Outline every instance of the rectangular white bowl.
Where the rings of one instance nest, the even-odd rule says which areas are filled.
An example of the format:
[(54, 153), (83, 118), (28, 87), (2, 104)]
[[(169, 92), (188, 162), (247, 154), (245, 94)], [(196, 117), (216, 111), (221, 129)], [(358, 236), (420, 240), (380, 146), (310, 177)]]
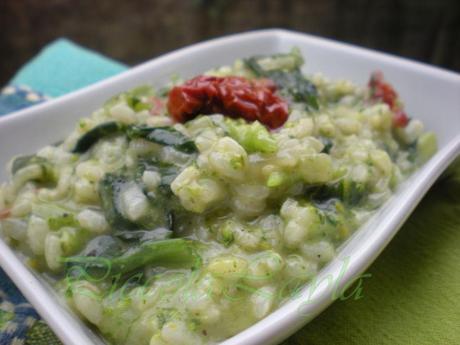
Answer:
[[(306, 58), (306, 71), (311, 73), (319, 71), (332, 78), (345, 78), (361, 84), (366, 83), (371, 72), (378, 69), (395, 85), (405, 103), (409, 114), (422, 120), (428, 129), (433, 131), (438, 135), (440, 150), (425, 166), (400, 187), (394, 197), (364, 226), (359, 229), (342, 247), (337, 257), (319, 273), (316, 288), (305, 287), (300, 295), (290, 301), (258, 323), (223, 343), (229, 345), (276, 344), (300, 328), (330, 304), (334, 298), (334, 291), (339, 291), (366, 269), (384, 248), (435, 180), (460, 151), (460, 75), (451, 72), (380, 53), (302, 34), (281, 30), (266, 30), (241, 34), (197, 44), (154, 59), (117, 76), (51, 101), (0, 118), (0, 167), (4, 167), (11, 156), (33, 152), (45, 145), (58, 141), (67, 135), (80, 117), (86, 116), (113, 95), (139, 85), (148, 83), (160, 86), (166, 83), (173, 74), (178, 73), (184, 77), (191, 77), (213, 67), (231, 63), (234, 59), (259, 54), (269, 54), (288, 51), (292, 46), (298, 46)], [(71, 312), (60, 304), (55, 293), (21, 262), (19, 258), (4, 242), (0, 240), (0, 264), (65, 344), (69, 345), (102, 344), (102, 340)], [(0, 181), (7, 180), (6, 172), (1, 168)], [(333, 279), (334, 285), (328, 284), (328, 279)]]

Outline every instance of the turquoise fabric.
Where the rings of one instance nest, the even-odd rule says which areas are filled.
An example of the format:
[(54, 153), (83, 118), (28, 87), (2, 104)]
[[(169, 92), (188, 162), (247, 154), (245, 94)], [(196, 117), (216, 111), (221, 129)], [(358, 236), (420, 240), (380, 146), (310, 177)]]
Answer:
[(97, 53), (82, 47), (66, 39), (58, 39), (47, 46), (33, 59), (22, 68), (18, 72), (10, 83), (14, 85), (25, 85), (44, 94), (52, 97), (56, 97), (78, 89), (126, 70), (126, 66), (109, 58), (103, 56)]

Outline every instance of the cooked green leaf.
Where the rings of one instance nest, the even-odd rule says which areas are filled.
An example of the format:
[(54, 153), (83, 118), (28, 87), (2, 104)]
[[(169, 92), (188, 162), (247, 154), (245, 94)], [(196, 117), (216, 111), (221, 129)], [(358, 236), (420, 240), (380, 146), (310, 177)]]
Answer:
[(251, 153), (253, 152), (274, 153), (277, 149), (277, 143), (265, 126), (261, 125), (258, 121), (248, 124), (243, 120), (239, 121), (231, 119), (227, 119), (225, 122), (227, 128), (228, 134), (240, 144), (247, 151)]
[(115, 134), (122, 133), (125, 127), (121, 124), (117, 122), (112, 121), (110, 122), (103, 123), (93, 128), (87, 132), (78, 140), (76, 145), (72, 151), (74, 153), (83, 153), (90, 149), (95, 143), (101, 139)]
[(51, 230), (55, 231), (60, 229), (60, 228), (68, 226), (73, 227), (78, 227), (79, 225), (78, 221), (77, 221), (72, 213), (65, 212), (60, 215), (55, 217), (48, 218), (48, 226)]
[(187, 153), (193, 153), (197, 151), (196, 145), (192, 140), (173, 128), (169, 127), (158, 127), (136, 126), (132, 126), (127, 129), (127, 134), (130, 139), (141, 138), (154, 143), (165, 146), (171, 146), (180, 151)]
[(201, 264), (201, 259), (196, 250), (194, 241), (183, 239), (169, 239), (161, 241), (147, 242), (135, 248), (130, 248), (122, 255), (113, 257), (79, 256), (72, 256), (63, 260), (71, 267), (79, 266), (85, 269), (97, 269), (102, 271), (104, 276), (110, 276), (127, 273), (148, 265), (172, 265), (191, 268), (198, 268)]
[(15, 158), (13, 162), (11, 167), (11, 171), (13, 175), (17, 173), (20, 170), (28, 166), (33, 165), (38, 165), (48, 172), (51, 170), (51, 166), (48, 160), (42, 157), (41, 157), (34, 155), (28, 155), (26, 156), (20, 156)]
[(123, 185), (130, 182), (126, 176), (109, 173), (105, 175), (99, 184), (99, 194), (106, 219), (114, 229), (127, 230), (132, 230), (139, 229), (138, 225), (124, 217), (120, 209), (120, 195)]
[(331, 184), (327, 184), (316, 187), (314, 187), (309, 190), (312, 200), (321, 203), (335, 198), (339, 200), (348, 205), (356, 205), (360, 203), (363, 199), (366, 194), (367, 189), (365, 184), (353, 181), (347, 178), (343, 178), (337, 182)]
[(161, 178), (159, 188), (160, 186), (161, 191), (166, 191), (168, 195), (170, 191), (170, 185), (180, 172), (180, 168), (173, 164), (162, 162), (154, 158), (148, 159), (140, 159), (138, 163), (138, 168), (137, 175), (140, 180), (144, 171), (154, 171), (160, 174)]
[(246, 66), (258, 77), (271, 79), (282, 92), (292, 97), (295, 102), (302, 102), (314, 109), (318, 109), (317, 92), (316, 88), (313, 83), (306, 78), (302, 73), (300, 68), (303, 63), (303, 60), (297, 50), (293, 50), (288, 54), (277, 54), (270, 56), (255, 56), (245, 60)]
[(136, 126), (127, 126), (116, 122), (112, 121), (98, 125), (83, 135), (78, 141), (72, 152), (77, 153), (83, 153), (90, 149), (96, 142), (102, 139), (115, 134), (124, 133), (128, 136), (129, 139), (135, 139), (139, 138), (164, 146), (171, 146), (180, 151), (186, 153), (193, 153), (197, 151), (194, 141), (175, 129), (170, 127), (158, 127)]
[[(109, 173), (104, 176), (99, 185), (99, 193), (103, 210), (106, 218), (112, 228), (118, 231), (151, 230), (163, 227), (171, 228), (172, 224), (168, 200), (169, 194), (162, 195), (158, 192), (151, 195), (144, 190), (142, 191), (148, 200), (149, 204), (149, 208), (147, 213), (139, 219), (135, 221), (128, 219), (122, 209), (122, 201), (123, 194), (129, 189), (136, 185), (142, 190), (138, 177), (125, 174), (117, 174)], [(169, 184), (166, 186), (169, 192)]]

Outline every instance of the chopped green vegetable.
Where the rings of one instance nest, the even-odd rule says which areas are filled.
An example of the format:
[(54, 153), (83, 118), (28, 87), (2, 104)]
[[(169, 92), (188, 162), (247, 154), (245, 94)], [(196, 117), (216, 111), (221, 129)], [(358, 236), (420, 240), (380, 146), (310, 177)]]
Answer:
[(304, 102), (310, 107), (314, 109), (318, 109), (319, 107), (317, 99), (317, 91), (315, 85), (308, 80), (304, 77), (300, 70), (288, 73), (277, 71), (270, 73), (270, 78), (274, 81), (277, 86), (284, 90), (293, 97), (295, 102)]
[(320, 218), (320, 223), (319, 230), (317, 235), (321, 237), (327, 236), (331, 238), (339, 239), (344, 236), (348, 235), (351, 229), (355, 228), (355, 219), (352, 213), (344, 205), (340, 200), (333, 198), (320, 202), (316, 202), (314, 203), (318, 211), (318, 215)]
[(352, 205), (356, 205), (363, 199), (366, 193), (366, 188), (365, 184), (353, 181), (349, 179), (342, 179), (336, 186), (337, 194), (341, 196), (341, 200), (345, 203)]
[(246, 61), (247, 64), (251, 65), (250, 67), (257, 75), (261, 75), (268, 72), (275, 71), (281, 71), (290, 72), (298, 70), (304, 64), (304, 60), (299, 49), (295, 47), (288, 53), (275, 54), (268, 56), (255, 56), (248, 59)]
[(152, 86), (146, 85), (141, 85), (129, 91), (127, 94), (131, 95), (130, 96), (139, 98), (142, 97), (146, 97), (153, 96), (155, 93), (154, 88), (153, 90)]
[(324, 146), (322, 151), (320, 152), (323, 153), (329, 154), (334, 144), (332, 140), (328, 138), (324, 137), (319, 137), (320, 141), (322, 142)]
[(418, 138), (416, 146), (417, 156), (419, 163), (423, 163), (429, 160), (434, 154), (437, 150), (437, 142), (436, 137), (433, 132), (428, 132), (423, 134)]
[(124, 184), (129, 183), (129, 181), (127, 177), (123, 175), (110, 174), (106, 174), (100, 182), (99, 185), (99, 194), (106, 219), (111, 226), (115, 229), (126, 230), (132, 230), (139, 229), (139, 226), (135, 223), (129, 220), (124, 217), (119, 205), (120, 193)]
[(59, 230), (59, 236), (62, 253), (65, 256), (72, 255), (81, 250), (86, 243), (90, 236), (88, 232), (81, 228), (68, 227), (64, 227)]
[(277, 149), (277, 144), (275, 140), (265, 127), (257, 121), (252, 122), (251, 124), (247, 124), (244, 120), (238, 120), (226, 119), (225, 123), (226, 123), (228, 134), (240, 144), (247, 151), (251, 153), (253, 152), (274, 153)]
[(29, 167), (35, 165), (41, 167), (41, 172), (40, 177), (36, 178), (37, 180), (42, 181), (50, 181), (54, 180), (54, 174), (52, 166), (48, 160), (42, 157), (34, 155), (24, 156), (16, 157), (12, 163), (11, 168), (11, 173), (14, 175), (24, 168)]
[(164, 228), (156, 228), (158, 229), (151, 230), (145, 231), (147, 230), (124, 231), (120, 231), (115, 233), (114, 235), (119, 238), (125, 241), (135, 241), (139, 243), (150, 241), (154, 241), (165, 240), (172, 237), (174, 231)]
[(90, 149), (95, 143), (101, 139), (115, 134), (122, 133), (125, 127), (119, 123), (113, 121), (104, 123), (103, 123), (93, 128), (87, 132), (78, 140), (76, 145), (72, 151), (74, 153), (83, 153)]
[(343, 178), (337, 182), (331, 184), (327, 184), (320, 186), (312, 188), (311, 193), (312, 199), (318, 202), (322, 202), (328, 200), (332, 198), (336, 198), (342, 201), (346, 204), (351, 206), (359, 204), (363, 199), (366, 194), (367, 189), (365, 184), (357, 182), (347, 178)]
[(42, 164), (47, 164), (48, 162), (45, 158), (39, 157), (35, 155), (30, 155), (26, 156), (22, 156), (15, 158), (12, 164), (11, 169), (12, 174), (14, 174), (24, 167), (35, 164), (39, 165)]
[(95, 143), (101, 139), (114, 134), (124, 133), (131, 139), (141, 138), (154, 143), (165, 146), (171, 146), (180, 151), (187, 153), (193, 153), (197, 151), (196, 145), (192, 140), (173, 128), (169, 127), (126, 126), (116, 122), (112, 121), (98, 125), (83, 135), (78, 141), (72, 152), (77, 153), (83, 153), (90, 149)]
[(127, 250), (124, 254), (110, 258), (89, 256), (76, 256), (63, 259), (69, 266), (83, 266), (86, 268), (98, 269), (104, 271), (104, 275), (111, 276), (121, 273), (122, 274), (150, 265), (160, 266), (161, 265), (177, 265), (183, 267), (196, 268), (201, 265), (201, 257), (196, 253), (195, 242), (184, 239), (169, 239), (167, 240), (145, 243), (136, 248)]
[(143, 102), (138, 98), (133, 96), (134, 97), (127, 98), (127, 102), (128, 106), (134, 110), (134, 111), (139, 112), (143, 110), (150, 110), (152, 106), (151, 104)]
[(192, 140), (173, 128), (169, 127), (158, 127), (136, 126), (132, 126), (127, 129), (127, 134), (130, 139), (141, 138), (154, 143), (165, 146), (171, 146), (180, 151), (187, 153), (193, 153), (197, 151), (196, 145)]
[(131, 220), (126, 217), (121, 206), (122, 193), (133, 186), (138, 185), (138, 182), (132, 177), (122, 174), (113, 174), (109, 173), (104, 176), (99, 185), (99, 193), (101, 200), (102, 207), (104, 211), (105, 217), (112, 228), (119, 231), (148, 230), (153, 230), (162, 227), (171, 227), (172, 223), (171, 216), (167, 201), (163, 195), (156, 195), (152, 196), (144, 193), (149, 202), (149, 208), (147, 214), (135, 221)]
[(227, 223), (226, 223), (221, 230), (220, 234), (221, 236), (221, 243), (222, 241), (224, 245), (228, 247), (229, 246), (234, 242), (234, 234), (231, 227), (231, 224)]
[(291, 96), (295, 102), (304, 102), (311, 108), (318, 109), (317, 92), (315, 85), (304, 76), (300, 70), (303, 60), (297, 50), (293, 50), (288, 54), (278, 54), (271, 56), (257, 56), (249, 58), (245, 60), (246, 65), (257, 77), (268, 78), (272, 80), (281, 91)]
[(146, 171), (154, 171), (160, 174), (161, 180), (159, 186), (161, 191), (166, 192), (166, 194), (171, 194), (170, 185), (180, 172), (180, 168), (176, 165), (159, 161), (154, 158), (149, 159), (139, 159), (138, 166), (137, 177), (141, 178), (143, 173)]
[(60, 215), (55, 217), (48, 218), (48, 226), (51, 230), (55, 231), (60, 229), (60, 228), (69, 226), (72, 227), (78, 227), (79, 225), (78, 221), (75, 219), (74, 215), (70, 213), (65, 212)]
[(284, 173), (275, 171), (276, 172), (272, 172), (269, 176), (266, 184), (267, 186), (272, 188), (277, 187), (283, 184), (286, 180), (286, 176)]

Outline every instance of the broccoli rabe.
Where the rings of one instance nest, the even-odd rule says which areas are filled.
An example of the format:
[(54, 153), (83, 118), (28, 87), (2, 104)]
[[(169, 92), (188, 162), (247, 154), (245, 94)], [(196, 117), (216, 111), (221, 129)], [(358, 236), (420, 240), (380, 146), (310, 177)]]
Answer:
[(121, 133), (125, 130), (125, 126), (116, 122), (112, 121), (103, 123), (93, 128), (84, 134), (77, 142), (72, 152), (75, 153), (83, 153), (90, 149), (91, 147), (101, 139), (112, 135)]
[(343, 178), (336, 182), (310, 188), (308, 190), (307, 194), (309, 194), (312, 199), (318, 202), (323, 202), (332, 198), (335, 198), (343, 202), (344, 204), (352, 206), (359, 204), (363, 199), (367, 192), (367, 186), (363, 183), (357, 182), (352, 180), (348, 178)]
[(152, 230), (163, 227), (170, 228), (172, 224), (171, 212), (165, 200), (160, 193), (150, 196), (143, 191), (141, 185), (134, 177), (124, 173), (116, 174), (110, 173), (105, 175), (99, 184), (99, 194), (106, 219), (113, 229), (120, 231), (147, 230)]
[(22, 156), (16, 157), (13, 161), (11, 165), (11, 173), (15, 178), (20, 180), (24, 183), (30, 180), (40, 182), (53, 182), (55, 179), (53, 168), (51, 163), (45, 158), (34, 155), (30, 155), (28, 156)]
[(198, 268), (201, 264), (201, 258), (197, 253), (196, 242), (184, 239), (168, 239), (166, 240), (144, 243), (134, 248), (130, 248), (120, 255), (111, 257), (105, 256), (76, 256), (65, 258), (64, 261), (68, 266), (70, 271), (75, 266), (82, 268), (94, 270), (98, 273), (108, 277), (118, 274), (124, 274), (149, 265), (160, 266), (164, 265), (191, 268)]
[(192, 140), (173, 128), (169, 127), (128, 126), (114, 121), (110, 121), (101, 124), (91, 129), (80, 137), (72, 151), (74, 153), (84, 153), (100, 140), (107, 137), (118, 134), (125, 134), (130, 140), (140, 138), (164, 146), (172, 146), (177, 150), (186, 153), (193, 153), (197, 151), (195, 144)]
[(293, 49), (289, 54), (277, 54), (270, 56), (255, 56), (245, 60), (246, 66), (258, 77), (267, 78), (271, 79), (282, 92), (290, 96), (296, 102), (304, 102), (309, 108), (318, 109), (317, 90), (314, 84), (303, 75), (300, 69), (303, 63), (302, 57), (298, 49)]
[(238, 120), (226, 119), (225, 123), (226, 123), (228, 134), (234, 139), (249, 153), (257, 152), (268, 153), (274, 153), (277, 149), (277, 142), (264, 126), (257, 121), (248, 124), (243, 120)]
[(79, 227), (79, 223), (75, 217), (72, 213), (65, 212), (61, 214), (61, 215), (53, 217), (48, 218), (48, 226), (50, 230), (55, 231), (60, 229), (61, 228), (69, 226), (72, 227)]
[(140, 138), (164, 146), (172, 146), (177, 150), (186, 153), (193, 153), (197, 151), (196, 145), (192, 140), (173, 128), (169, 127), (158, 127), (136, 126), (129, 126), (126, 133), (129, 139)]

